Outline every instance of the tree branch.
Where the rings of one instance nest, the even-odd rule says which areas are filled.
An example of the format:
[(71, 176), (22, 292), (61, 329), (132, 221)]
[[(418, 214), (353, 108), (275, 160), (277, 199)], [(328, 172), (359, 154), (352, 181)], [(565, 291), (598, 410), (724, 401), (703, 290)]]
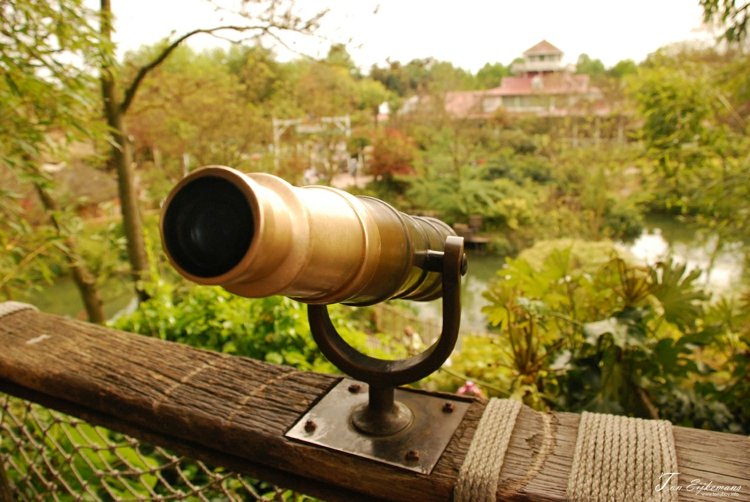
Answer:
[(213, 34), (219, 31), (230, 30), (238, 32), (257, 31), (268, 33), (271, 26), (249, 26), (225, 25), (212, 28), (202, 29), (196, 29), (184, 34), (175, 40), (166, 47), (149, 63), (141, 67), (133, 80), (126, 90), (122, 101), (119, 106), (121, 114), (125, 114), (129, 108), (141, 83), (148, 74), (157, 67), (176, 49), (186, 40), (191, 37), (198, 34)]

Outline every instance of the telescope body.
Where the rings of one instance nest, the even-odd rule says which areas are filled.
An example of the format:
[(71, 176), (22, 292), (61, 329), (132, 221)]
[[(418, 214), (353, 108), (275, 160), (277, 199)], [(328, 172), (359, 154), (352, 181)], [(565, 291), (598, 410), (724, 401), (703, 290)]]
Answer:
[(309, 304), (345, 303), (352, 305), (368, 305), (394, 298), (430, 301), (441, 296), (441, 274), (428, 265), (428, 251), (444, 251), (446, 237), (455, 234), (448, 225), (434, 218), (407, 215), (376, 198), (352, 195), (342, 190), (323, 186), (294, 187), (276, 176), (260, 173), (245, 174), (228, 167), (210, 166), (195, 171), (179, 182), (166, 199), (162, 210), (161, 227), (162, 244), (171, 263), (181, 275), (199, 284), (220, 285), (232, 293), (248, 297), (284, 295)]

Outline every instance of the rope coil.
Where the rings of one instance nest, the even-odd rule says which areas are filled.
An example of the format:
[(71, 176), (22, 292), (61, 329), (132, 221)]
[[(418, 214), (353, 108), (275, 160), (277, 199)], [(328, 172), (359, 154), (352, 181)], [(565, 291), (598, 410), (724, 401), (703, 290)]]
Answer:
[[(677, 502), (677, 460), (671, 422), (661, 420), (650, 420), (584, 412), (580, 420), (572, 465), (567, 488), (567, 498), (572, 501), (605, 502), (622, 500), (664, 502)], [(485, 409), (460, 470), (454, 492), (455, 502), (495, 502), (503, 462), (521, 406), (519, 401), (492, 399)]]
[(500, 473), (507, 448), (510, 441), (517, 417), (522, 405), (519, 401), (493, 398), (485, 408), (461, 469), (454, 490), (454, 502), (490, 502), (495, 500)]
[(585, 501), (643, 500), (663, 502), (677, 501), (677, 491), (673, 488), (677, 482), (677, 476), (669, 474), (678, 472), (674, 441), (671, 422), (661, 420), (650, 420), (584, 412), (580, 421), (572, 468), (568, 482), (567, 495), (570, 500)]

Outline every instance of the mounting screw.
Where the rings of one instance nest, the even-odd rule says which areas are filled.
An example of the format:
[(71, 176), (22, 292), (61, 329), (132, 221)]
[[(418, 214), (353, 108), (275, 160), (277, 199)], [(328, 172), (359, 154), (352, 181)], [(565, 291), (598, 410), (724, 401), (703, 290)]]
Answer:
[(304, 426), (304, 429), (307, 433), (311, 433), (315, 431), (317, 427), (317, 424), (312, 420), (307, 420)]
[(451, 402), (447, 402), (443, 404), (442, 411), (445, 413), (452, 413), (455, 409), (455, 407), (453, 403)]
[(349, 385), (348, 390), (350, 393), (355, 394), (359, 393), (361, 389), (361, 385), (359, 384), (354, 383), (354, 384)]
[(408, 462), (415, 462), (419, 460), (420, 456), (418, 451), (416, 450), (409, 450), (405, 455), (405, 460)]

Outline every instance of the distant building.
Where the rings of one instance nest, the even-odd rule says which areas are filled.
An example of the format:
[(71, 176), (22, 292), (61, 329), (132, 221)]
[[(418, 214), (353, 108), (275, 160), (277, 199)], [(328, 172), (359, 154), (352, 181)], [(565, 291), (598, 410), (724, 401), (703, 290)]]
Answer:
[(534, 75), (548, 73), (561, 72), (567, 70), (562, 65), (562, 57), (564, 53), (559, 49), (547, 41), (543, 40), (524, 52), (521, 60), (512, 64), (511, 70), (514, 74), (521, 75)]
[(445, 93), (445, 110), (457, 118), (489, 118), (501, 110), (516, 114), (530, 114), (540, 116), (595, 115), (606, 115), (609, 111), (600, 91), (589, 83), (589, 75), (575, 75), (571, 67), (565, 67), (562, 62), (563, 52), (544, 39), (523, 53), (523, 58), (512, 65), (513, 76), (503, 78), (498, 87), (481, 91), (456, 91)]

